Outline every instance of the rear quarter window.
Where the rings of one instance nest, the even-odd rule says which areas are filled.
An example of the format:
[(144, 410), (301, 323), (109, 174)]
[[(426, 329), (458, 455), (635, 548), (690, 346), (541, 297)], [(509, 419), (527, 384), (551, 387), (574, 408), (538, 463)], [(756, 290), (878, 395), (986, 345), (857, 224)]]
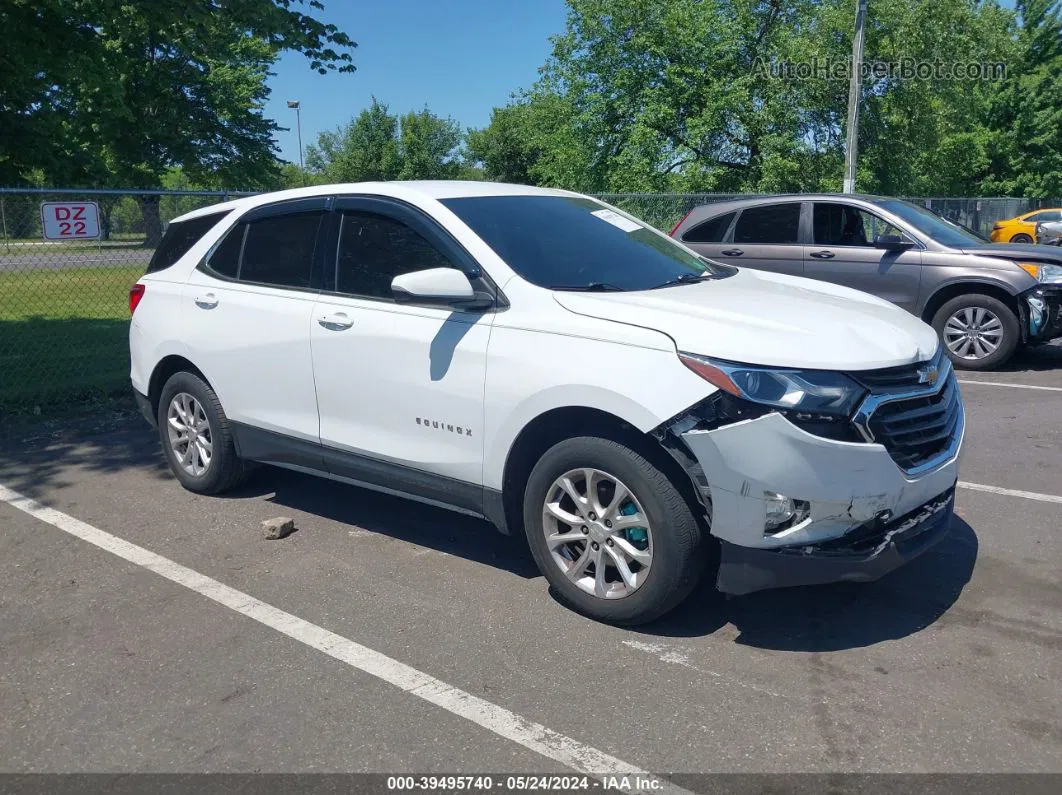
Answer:
[(701, 222), (681, 236), (684, 242), (697, 243), (714, 243), (721, 242), (732, 222), (736, 213), (732, 212)]
[(229, 212), (227, 210), (195, 217), (184, 221), (175, 221), (170, 223), (150, 260), (146, 273), (153, 273), (167, 269), (173, 265)]

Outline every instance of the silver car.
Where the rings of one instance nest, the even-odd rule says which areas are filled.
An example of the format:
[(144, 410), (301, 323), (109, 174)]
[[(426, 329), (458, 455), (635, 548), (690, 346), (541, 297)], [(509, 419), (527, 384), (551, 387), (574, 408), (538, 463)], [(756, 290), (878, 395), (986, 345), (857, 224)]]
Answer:
[(688, 213), (670, 233), (705, 257), (731, 264), (819, 279), (861, 290), (889, 300), (934, 325), (956, 367), (984, 371), (1002, 366), (1021, 345), (1044, 343), (1062, 336), (1062, 249), (1028, 244), (996, 244), (917, 205), (896, 199), (864, 195), (821, 194), (757, 197), (699, 206)]
[(1045, 222), (1038, 222), (1035, 227), (1036, 243), (1043, 245), (1062, 246), (1062, 221), (1047, 221)]

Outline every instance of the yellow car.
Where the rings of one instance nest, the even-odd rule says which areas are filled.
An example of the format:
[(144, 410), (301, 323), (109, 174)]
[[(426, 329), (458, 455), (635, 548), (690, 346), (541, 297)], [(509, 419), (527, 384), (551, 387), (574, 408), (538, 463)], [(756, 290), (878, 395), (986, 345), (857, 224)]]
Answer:
[(1037, 223), (1062, 220), (1062, 209), (1056, 208), (1044, 208), (1037, 210), (1031, 211), (1011, 219), (1000, 221), (994, 224), (991, 233), (991, 241), (995, 243), (1035, 243), (1035, 227)]

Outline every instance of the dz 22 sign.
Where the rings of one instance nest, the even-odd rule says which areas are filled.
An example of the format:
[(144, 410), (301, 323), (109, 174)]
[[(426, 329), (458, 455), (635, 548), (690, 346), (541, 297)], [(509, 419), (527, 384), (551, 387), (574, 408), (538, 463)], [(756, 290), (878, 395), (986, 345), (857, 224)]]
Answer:
[(46, 240), (95, 239), (100, 237), (98, 206), (96, 202), (41, 202), (41, 213), (43, 236)]

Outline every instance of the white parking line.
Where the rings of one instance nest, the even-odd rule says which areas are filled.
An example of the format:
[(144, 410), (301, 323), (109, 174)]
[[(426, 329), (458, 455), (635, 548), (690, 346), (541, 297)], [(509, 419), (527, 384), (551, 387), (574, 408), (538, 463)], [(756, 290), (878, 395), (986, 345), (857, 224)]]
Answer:
[(1062, 392), (1062, 387), (1057, 387), (1022, 384), (1015, 384), (999, 382), (964, 379), (958, 379), (959, 384), (972, 384), (1010, 388)]
[(959, 481), (957, 485), (959, 488), (1033, 500), (1052, 503), (1062, 503), (1062, 496), (1010, 489), (989, 485)]
[(164, 557), (40, 503), (0, 484), (0, 500), (66, 533), (170, 580), (329, 656), (482, 727), (504, 738), (577, 771), (596, 777), (627, 775), (660, 782), (664, 791), (682, 793), (686, 792), (619, 759), (518, 715), (504, 708), (449, 685), (408, 665), (268, 604)]

